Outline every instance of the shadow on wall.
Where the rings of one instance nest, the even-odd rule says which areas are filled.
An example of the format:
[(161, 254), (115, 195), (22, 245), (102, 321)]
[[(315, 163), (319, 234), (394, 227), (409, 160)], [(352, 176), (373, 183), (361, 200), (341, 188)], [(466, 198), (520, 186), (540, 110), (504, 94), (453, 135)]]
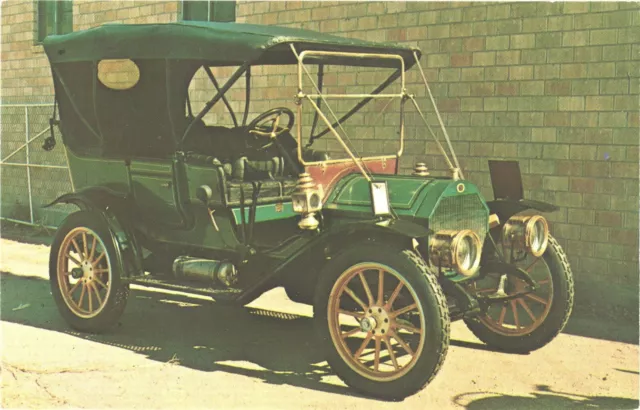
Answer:
[(585, 396), (553, 391), (550, 387), (543, 385), (538, 385), (535, 392), (531, 392), (531, 396), (514, 396), (488, 392), (460, 394), (453, 399), (454, 403), (468, 410), (501, 409), (556, 409), (579, 408), (608, 409), (622, 410), (625, 409), (637, 409), (640, 404), (638, 400), (624, 398), (601, 396)]

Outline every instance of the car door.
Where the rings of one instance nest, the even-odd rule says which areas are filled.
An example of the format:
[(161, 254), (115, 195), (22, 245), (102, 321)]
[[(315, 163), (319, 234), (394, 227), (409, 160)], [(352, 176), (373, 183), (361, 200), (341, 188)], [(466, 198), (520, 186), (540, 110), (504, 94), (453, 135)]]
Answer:
[(129, 169), (132, 191), (135, 202), (143, 218), (149, 221), (171, 226), (181, 226), (183, 223), (183, 219), (177, 207), (177, 192), (174, 173), (174, 168), (172, 162), (168, 160), (162, 161), (140, 160), (133, 160), (129, 165)]

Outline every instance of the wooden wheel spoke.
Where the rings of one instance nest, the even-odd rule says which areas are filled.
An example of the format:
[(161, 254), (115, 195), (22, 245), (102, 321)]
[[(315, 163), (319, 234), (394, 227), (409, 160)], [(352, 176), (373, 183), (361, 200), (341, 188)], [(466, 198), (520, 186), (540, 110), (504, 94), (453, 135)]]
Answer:
[(393, 303), (399, 294), (402, 289), (404, 285), (403, 282), (400, 281), (398, 285), (397, 285), (389, 299), (385, 305), (385, 309), (389, 309), (392, 307)]
[(349, 331), (342, 333), (341, 336), (344, 339), (348, 337), (352, 336), (362, 331), (361, 330), (361, 329), (357, 327)]
[(514, 323), (517, 329), (518, 328), (520, 327), (518, 314), (517, 311), (517, 304), (515, 300), (511, 300), (510, 303), (512, 310), (514, 319)]
[(369, 332), (358, 349), (354, 354), (355, 359), (359, 359), (362, 354), (364, 350), (367, 346), (370, 340), (372, 339), (373, 335), (370, 333)]
[(375, 342), (374, 364), (374, 371), (378, 371), (379, 370), (380, 358), (381, 345), (381, 341), (378, 337), (377, 339), (376, 337)]
[(86, 285), (83, 283), (82, 284), (82, 289), (80, 297), (77, 303), (77, 307), (80, 309), (82, 309), (82, 304), (84, 297), (86, 289)]
[(481, 293), (494, 292), (498, 289), (496, 288), (485, 288), (481, 289), (476, 289), (475, 292), (477, 293)]
[[(82, 259), (86, 258), (85, 257), (85, 256), (80, 249), (79, 245), (77, 243), (75, 238), (74, 237), (71, 241), (72, 245), (76, 252), (80, 257)], [(69, 257), (71, 257), (70, 254)]]
[(498, 325), (501, 326), (503, 325), (507, 309), (506, 305), (503, 305), (502, 309), (501, 310), (498, 322)]
[(401, 315), (409, 312), (417, 308), (417, 305), (418, 304), (414, 303), (398, 310), (390, 312), (389, 315), (393, 318), (395, 318)]
[(542, 285), (546, 284), (550, 282), (550, 279), (546, 279), (536, 282), (539, 284), (537, 285)]
[(518, 298), (517, 301), (523, 308), (534, 323), (536, 322), (536, 318), (535, 316), (529, 307), (526, 303), (522, 298)]
[[(107, 285), (103, 282), (102, 282), (96, 275), (93, 279), (101, 286), (105, 289), (107, 289)], [(97, 291), (97, 288), (96, 289)]]
[(396, 321), (395, 325), (396, 327), (397, 328), (402, 329), (408, 331), (412, 333), (421, 334), (421, 329), (415, 327), (409, 324), (404, 322)]
[(107, 268), (102, 268), (98, 269), (94, 269), (94, 271), (92, 272), (100, 274), (103, 273), (108, 273), (109, 271), (109, 269)]
[(88, 289), (87, 293), (88, 299), (89, 312), (93, 312), (92, 287), (90, 284), (85, 285)]
[(378, 277), (378, 287), (377, 304), (379, 305), (383, 305), (384, 301), (384, 270), (380, 269), (379, 268)]
[(91, 251), (89, 257), (88, 256), (89, 261), (93, 260), (94, 255), (97, 244), (97, 240), (96, 236), (91, 235), (93, 236), (92, 246), (91, 247)]
[(390, 342), (389, 338), (385, 336), (383, 340), (384, 340), (386, 347), (387, 345), (387, 350), (391, 359), (393, 365), (396, 370), (400, 368), (397, 362), (397, 359), (394, 352)]
[(95, 261), (92, 262), (95, 267), (99, 262), (100, 262), (102, 258), (106, 256), (106, 252), (102, 252)]
[(89, 255), (88, 248), (86, 232), (83, 232), (82, 234), (83, 240), (83, 244), (84, 256), (87, 260)]
[(529, 298), (546, 306), (547, 304), (548, 306), (548, 301), (545, 300), (538, 296), (534, 294), (529, 293), (529, 294), (524, 295)]
[(526, 272), (530, 273), (531, 269), (543, 258), (539, 257), (535, 259), (529, 266), (524, 269)]
[(96, 295), (96, 299), (97, 298), (100, 305), (101, 306), (103, 302), (103, 300), (101, 296), (100, 295), (98, 288), (93, 284), (92, 283), (92, 287)]
[(77, 266), (81, 266), (81, 262), (76, 259), (75, 257), (71, 256), (71, 254), (67, 254), (67, 258), (77, 265)]
[(338, 309), (337, 312), (338, 314), (342, 314), (357, 318), (362, 318), (366, 315), (364, 313), (360, 312), (354, 312), (341, 309)]
[(68, 295), (71, 296), (72, 294), (78, 287), (78, 286), (83, 282), (79, 281), (74, 285), (72, 286), (70, 290), (68, 290)]
[(396, 333), (393, 331), (389, 331), (389, 336), (395, 339), (406, 352), (413, 357), (414, 353), (410, 346)]
[(344, 288), (344, 292), (346, 292), (362, 309), (366, 311), (368, 309), (367, 307), (361, 299), (349, 288), (345, 286)]
[(374, 304), (373, 296), (370, 288), (362, 271), (358, 275), (362, 283), (362, 284), (367, 296), (369, 305), (370, 306)]

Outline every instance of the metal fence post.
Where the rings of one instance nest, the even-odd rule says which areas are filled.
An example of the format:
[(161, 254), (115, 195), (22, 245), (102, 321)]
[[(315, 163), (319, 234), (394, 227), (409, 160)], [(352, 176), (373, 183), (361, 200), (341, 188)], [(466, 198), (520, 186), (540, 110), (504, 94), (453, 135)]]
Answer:
[(29, 107), (25, 105), (25, 120), (26, 152), (26, 166), (27, 176), (28, 194), (30, 214), (30, 221), (32, 225), (34, 222), (34, 218), (33, 205), (31, 184), (30, 165), (30, 160), (29, 137)]

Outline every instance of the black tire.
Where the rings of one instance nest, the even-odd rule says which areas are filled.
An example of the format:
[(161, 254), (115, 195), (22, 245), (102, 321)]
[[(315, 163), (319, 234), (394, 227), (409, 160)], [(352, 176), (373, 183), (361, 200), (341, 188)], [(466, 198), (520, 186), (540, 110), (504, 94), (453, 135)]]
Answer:
[[(126, 306), (129, 290), (129, 286), (121, 281), (121, 270), (118, 264), (116, 253), (109, 229), (101, 215), (88, 211), (79, 211), (68, 216), (62, 223), (58, 229), (51, 247), (49, 268), (51, 289), (54, 299), (59, 311), (67, 323), (72, 327), (81, 331), (99, 333), (110, 329), (117, 323)], [(84, 241), (74, 243), (97, 259), (99, 255), (94, 255), (95, 251), (105, 255), (94, 264), (88, 262), (90, 255), (86, 255), (87, 265), (93, 265), (90, 270), (97, 269), (93, 274), (97, 279), (83, 277), (79, 279), (70, 275), (59, 274), (59, 265), (61, 253), (71, 249), (69, 242), (83, 232), (86, 234)], [(70, 280), (85, 281), (79, 288), (84, 295), (86, 286), (86, 294), (88, 300), (92, 294), (97, 303), (101, 292), (103, 297), (95, 311), (84, 314), (81, 310), (85, 300), (82, 295), (77, 303), (72, 309), (74, 291), (67, 293), (69, 287), (73, 287)], [(101, 281), (106, 287), (98, 286), (99, 281), (98, 270), (107, 270)], [(72, 262), (68, 261), (67, 270), (85, 269), (81, 267), (70, 268)], [(95, 242), (91, 241), (93, 237), (97, 238)], [(76, 258), (81, 254), (76, 253)], [(85, 258), (83, 253), (80, 258)], [(60, 277), (64, 278), (61, 283)]]
[(556, 239), (550, 236), (548, 246), (542, 258), (547, 265), (553, 287), (553, 293), (550, 299), (551, 303), (548, 312), (540, 324), (529, 332), (521, 334), (507, 335), (499, 333), (486, 324), (480, 317), (465, 319), (465, 323), (475, 336), (488, 345), (503, 351), (518, 353), (525, 353), (536, 350), (546, 345), (560, 333), (568, 321), (572, 310), (574, 297), (574, 284), (572, 272), (566, 255)]
[[(322, 271), (316, 288), (314, 302), (314, 319), (316, 330), (327, 360), (335, 373), (349, 386), (364, 394), (388, 400), (401, 400), (419, 391), (434, 378), (444, 362), (449, 345), (450, 323), (446, 299), (435, 277), (428, 273), (424, 261), (413, 251), (392, 248), (384, 244), (370, 243), (352, 247), (330, 260)], [(408, 321), (390, 316), (403, 308), (394, 308), (404, 298), (407, 304), (419, 306), (416, 312), (403, 314), (412, 316), (423, 330), (417, 335), (418, 345), (405, 368), (401, 367), (394, 379), (383, 380), (386, 376), (378, 367), (368, 370), (355, 370), (360, 365), (364, 366), (359, 356), (355, 358), (356, 363), (344, 359), (340, 352), (342, 345), (337, 346), (332, 336), (329, 309), (332, 304), (330, 300), (343, 277), (350, 271), (368, 274), (375, 279), (375, 268), (358, 268), (362, 266), (380, 266), (392, 269), (395, 273), (387, 271), (392, 279), (383, 280), (383, 303), (389, 302), (387, 286), (404, 282), (402, 289), (391, 301), (385, 312), (390, 314), (387, 340), (394, 342), (399, 351), (399, 341), (392, 335), (399, 335), (406, 340), (416, 340), (415, 334), (402, 333), (396, 322), (408, 323)], [(381, 340), (384, 330), (378, 329), (378, 334), (363, 345), (374, 342), (374, 354), (381, 368), (383, 359), (381, 346), (386, 346)], [(385, 361), (394, 356), (392, 365), (397, 369), (395, 354), (387, 347)], [(344, 306), (338, 293), (336, 307)], [(345, 281), (344, 286), (348, 285), (358, 291), (357, 286)], [(374, 329), (366, 333), (364, 339), (375, 333)], [(365, 296), (363, 283), (359, 294)], [(341, 332), (338, 340), (346, 340)], [(378, 290), (379, 280), (373, 284)], [(363, 319), (355, 319), (360, 326)], [(340, 332), (340, 320), (336, 318)], [(372, 376), (362, 373), (370, 372)]]

